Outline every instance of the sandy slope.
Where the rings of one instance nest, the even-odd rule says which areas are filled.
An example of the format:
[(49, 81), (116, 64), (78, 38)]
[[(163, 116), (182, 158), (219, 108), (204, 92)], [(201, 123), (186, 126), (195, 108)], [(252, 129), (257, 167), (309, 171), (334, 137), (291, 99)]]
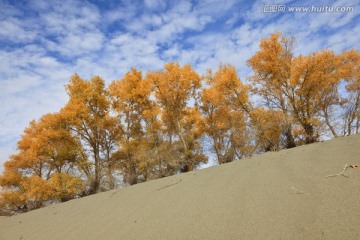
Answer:
[(295, 239), (360, 239), (360, 169), (348, 168), (345, 173), (349, 178), (341, 176), (326, 178), (327, 175), (341, 172), (346, 163), (360, 163), (360, 136), (353, 136), (272, 153), (267, 153), (255, 158), (148, 182), (124, 189), (107, 192), (34, 211), (10, 218), (0, 218), (0, 240), (32, 239), (37, 240), (59, 239), (63, 240), (120, 239)]

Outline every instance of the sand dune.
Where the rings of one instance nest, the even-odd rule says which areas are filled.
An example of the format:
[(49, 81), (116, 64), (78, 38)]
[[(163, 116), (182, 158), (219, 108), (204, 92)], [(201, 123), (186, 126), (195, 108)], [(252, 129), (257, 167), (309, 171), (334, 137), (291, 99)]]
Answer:
[(124, 239), (128, 240), (137, 239), (360, 239), (360, 168), (347, 168), (345, 174), (348, 178), (341, 176), (325, 177), (341, 172), (345, 164), (360, 163), (360, 136), (356, 135), (273, 153), (267, 153), (254, 158), (152, 181), (122, 189), (103, 193), (57, 205), (51, 206), (13, 217), (0, 218), (0, 240), (40, 240), (57, 239), (61, 240)]

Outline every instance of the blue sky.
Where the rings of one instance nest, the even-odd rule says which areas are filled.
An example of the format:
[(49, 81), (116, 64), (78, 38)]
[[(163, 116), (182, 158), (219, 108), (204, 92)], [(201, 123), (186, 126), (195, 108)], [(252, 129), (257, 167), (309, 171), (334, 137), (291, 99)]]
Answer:
[[(58, 111), (67, 101), (64, 86), (72, 74), (77, 73), (82, 77), (87, 79), (94, 75), (100, 75), (108, 82), (122, 77), (132, 66), (144, 71), (160, 69), (165, 62), (178, 61), (182, 64), (191, 64), (199, 73), (203, 73), (209, 68), (215, 68), (221, 63), (230, 63), (236, 66), (241, 79), (245, 80), (252, 72), (246, 67), (246, 60), (257, 51), (260, 39), (268, 36), (277, 30), (296, 37), (297, 41), (295, 52), (306, 54), (325, 48), (331, 49), (337, 52), (353, 48), (359, 49), (360, 17), (360, 3), (356, 0), (299, 1), (279, 0), (247, 1), (220, 0), (188, 1), (162, 1), (146, 0), (142, 1), (68, 0), (57, 1), (39, 0), (28, 1), (12, 0), (0, 0), (0, 171), (8, 156), (16, 152), (16, 143), (30, 120), (37, 119), (45, 113)], [(266, 13), (262, 12), (263, 6), (268, 4), (291, 6), (353, 6), (354, 12), (308, 12), (296, 13), (290, 12)]]

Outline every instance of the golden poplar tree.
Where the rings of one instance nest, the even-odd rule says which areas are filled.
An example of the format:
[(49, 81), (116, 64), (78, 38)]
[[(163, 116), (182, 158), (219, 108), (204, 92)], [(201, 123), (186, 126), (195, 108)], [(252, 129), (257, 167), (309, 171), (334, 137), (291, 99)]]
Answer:
[(76, 74), (70, 78), (70, 82), (66, 85), (66, 89), (69, 96), (69, 101), (60, 113), (65, 121), (69, 124), (72, 134), (80, 141), (84, 149), (83, 156), (84, 161), (81, 166), (89, 182), (89, 194), (94, 194), (100, 190), (111, 189), (114, 187), (112, 176), (113, 166), (112, 168), (111, 154), (115, 151), (117, 142), (121, 134), (121, 129), (116, 118), (110, 114), (110, 102), (107, 89), (106, 89), (104, 80), (97, 76), (93, 77), (88, 82)]
[(149, 157), (144, 157), (144, 153), (147, 148), (149, 148), (148, 143), (149, 140), (146, 136), (146, 129), (148, 122), (153, 115), (154, 102), (150, 100), (151, 90), (150, 82), (142, 78), (142, 72), (135, 69), (132, 69), (120, 80), (112, 82), (109, 87), (113, 107), (117, 115), (118, 120), (121, 124), (123, 131), (122, 137), (118, 143), (118, 149), (113, 158), (114, 162), (122, 172), (125, 181), (131, 185), (146, 180), (152, 164)]
[(280, 109), (284, 114), (286, 123), (283, 133), (286, 139), (285, 147), (290, 148), (295, 146), (294, 136), (292, 134), (293, 122), (293, 115), (290, 107), (289, 100), (286, 96), (290, 95), (290, 88), (291, 90), (289, 79), (290, 79), (293, 54), (292, 52), (294, 44), (294, 38), (287, 38), (281, 35), (281, 33), (274, 33), (269, 38), (260, 40), (260, 48), (248, 61), (248, 65), (253, 69), (253, 75), (249, 79), (253, 86), (253, 91), (264, 99), (266, 107), (272, 109)]
[(25, 129), (17, 147), (19, 152), (11, 157), (5, 164), (5, 169), (0, 179), (0, 185), (3, 189), (0, 198), (0, 207), (6, 212), (12, 213), (24, 212), (41, 207), (45, 201), (66, 201), (82, 194), (83, 190), (83, 184), (80, 173), (77, 168), (77, 163), (81, 157), (80, 151), (80, 147), (77, 142), (71, 135), (68, 127), (65, 123), (61, 121), (59, 114), (46, 114), (40, 120), (31, 122), (28, 128)]
[[(266, 39), (262, 39), (260, 45), (260, 49), (253, 57), (248, 60), (248, 65), (252, 67), (254, 74), (248, 79), (253, 83), (255, 91), (266, 100), (267, 106), (272, 109), (283, 111), (286, 122), (285, 126), (298, 125), (302, 128), (305, 143), (312, 143), (319, 139), (320, 131), (326, 124), (335, 137), (338, 136), (330, 119), (331, 110), (336, 106), (341, 104), (341, 100), (338, 89), (342, 79), (347, 77), (344, 71), (344, 59), (342, 54), (336, 54), (328, 50), (324, 50), (307, 55), (294, 56), (291, 51), (293, 44), (293, 40), (285, 37), (279, 33), (275, 33)], [(290, 139), (292, 139), (290, 128), (285, 128), (288, 141), (288, 147), (292, 145)]]
[(342, 77), (340, 73), (341, 63), (341, 58), (331, 51), (325, 50), (324, 51), (316, 52), (306, 56), (301, 55), (293, 60), (290, 82), (291, 89), (291, 93), (288, 98), (291, 104), (293, 114), (297, 121), (302, 127), (305, 133), (306, 143), (311, 143), (317, 141), (319, 134), (316, 129), (322, 124), (323, 120), (334, 135), (337, 136), (336, 132), (330, 121), (329, 115), (331, 107), (340, 103), (340, 98), (338, 88), (340, 84)]
[[(167, 136), (169, 141), (172, 146), (179, 146), (178, 148), (180, 156), (178, 163), (181, 171), (188, 171), (193, 169), (201, 162), (205, 162), (206, 161), (200, 149), (197, 148), (198, 144), (194, 144), (194, 141), (199, 141), (200, 137), (193, 138), (192, 133), (189, 133), (186, 129), (187, 119), (186, 119), (189, 113), (195, 114), (195, 116), (201, 116), (195, 112), (198, 112), (196, 106), (190, 108), (191, 101), (196, 102), (197, 94), (201, 86), (201, 77), (188, 65), (181, 66), (177, 63), (170, 62), (170, 63), (164, 65), (164, 70), (148, 73), (147, 77), (152, 83), (156, 99), (161, 109), (161, 119), (164, 126), (164, 131)], [(201, 121), (201, 119), (197, 117), (196, 121)]]
[(209, 88), (204, 89), (201, 95), (201, 109), (204, 116), (205, 128), (212, 141), (214, 150), (219, 164), (230, 162), (245, 156), (249, 156), (252, 152), (252, 147), (250, 144), (249, 132), (247, 128), (248, 114), (251, 108), (248, 98), (248, 87), (243, 84), (238, 76), (234, 67), (230, 65), (224, 65), (219, 67), (215, 74), (210, 73), (207, 77)]

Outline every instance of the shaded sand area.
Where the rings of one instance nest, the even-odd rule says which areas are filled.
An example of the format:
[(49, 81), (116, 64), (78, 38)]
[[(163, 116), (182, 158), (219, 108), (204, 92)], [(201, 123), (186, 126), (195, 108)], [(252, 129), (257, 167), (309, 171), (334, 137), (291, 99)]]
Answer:
[(152, 181), (122, 189), (103, 193), (61, 204), (51, 206), (13, 217), (0, 217), (0, 240), (42, 240), (57, 239), (61, 240), (124, 239), (240, 239), (360, 239), (360, 168), (346, 168), (345, 177), (341, 175), (326, 178), (326, 176), (342, 172), (345, 164), (360, 164), (360, 136), (356, 135), (273, 153), (268, 153), (252, 158), (206, 169)]

